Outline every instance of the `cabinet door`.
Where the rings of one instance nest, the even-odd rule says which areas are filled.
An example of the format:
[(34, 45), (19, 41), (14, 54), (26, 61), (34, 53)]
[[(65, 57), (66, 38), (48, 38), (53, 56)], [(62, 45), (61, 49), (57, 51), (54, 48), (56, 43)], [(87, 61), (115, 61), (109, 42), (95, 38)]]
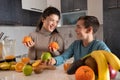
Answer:
[(87, 10), (87, 0), (74, 0), (74, 11), (85, 10)]
[(87, 0), (61, 0), (61, 9), (63, 13), (66, 12), (71, 12), (83, 10), (87, 10)]
[(111, 7), (110, 9), (109, 4), (113, 4), (111, 2), (111, 0), (103, 0), (104, 6), (103, 4), (103, 8), (105, 8), (103, 12), (103, 18), (104, 20), (103, 21), (104, 25), (103, 23), (103, 28), (104, 38), (105, 42), (109, 48), (110, 48), (112, 52), (118, 56), (120, 59), (120, 53), (119, 55), (120, 51), (120, 43), (119, 45), (120, 41), (120, 35), (119, 37), (120, 31), (120, 26), (119, 28), (120, 22), (120, 9), (118, 8)]
[(14, 16), (15, 13), (14, 12), (15, 8), (13, 7), (14, 1), (6, 0), (1, 0), (0, 5), (0, 24), (2, 25), (6, 24), (4, 25), (11, 25), (15, 23), (15, 14)]
[(72, 12), (74, 10), (73, 7), (73, 0), (61, 0), (61, 10), (63, 13), (68, 12)]
[(22, 0), (22, 8), (25, 9), (35, 11), (42, 12), (47, 6), (47, 0), (34, 0), (36, 1), (30, 0)]

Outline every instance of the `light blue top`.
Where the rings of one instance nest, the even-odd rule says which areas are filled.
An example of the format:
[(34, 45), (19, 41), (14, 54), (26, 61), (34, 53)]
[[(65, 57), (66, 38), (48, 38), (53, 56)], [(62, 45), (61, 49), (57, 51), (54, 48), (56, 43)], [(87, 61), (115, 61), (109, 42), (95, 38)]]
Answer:
[(81, 40), (77, 40), (73, 42), (69, 47), (62, 55), (55, 57), (56, 63), (57, 66), (63, 63), (68, 59), (72, 57), (74, 57), (74, 61), (75, 61), (81, 58), (95, 50), (105, 50), (110, 51), (110, 50), (107, 46), (103, 41), (95, 40), (94, 40), (86, 47), (85, 48), (82, 44), (82, 41)]

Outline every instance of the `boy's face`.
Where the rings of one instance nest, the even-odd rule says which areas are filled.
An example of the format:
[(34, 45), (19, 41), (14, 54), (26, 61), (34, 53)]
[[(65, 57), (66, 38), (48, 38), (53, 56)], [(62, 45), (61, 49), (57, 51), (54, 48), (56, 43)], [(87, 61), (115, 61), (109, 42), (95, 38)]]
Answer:
[(78, 22), (77, 20), (76, 27), (75, 31), (77, 35), (77, 38), (81, 40), (86, 40), (89, 33), (88, 28), (85, 28), (84, 21), (85, 20), (79, 20)]

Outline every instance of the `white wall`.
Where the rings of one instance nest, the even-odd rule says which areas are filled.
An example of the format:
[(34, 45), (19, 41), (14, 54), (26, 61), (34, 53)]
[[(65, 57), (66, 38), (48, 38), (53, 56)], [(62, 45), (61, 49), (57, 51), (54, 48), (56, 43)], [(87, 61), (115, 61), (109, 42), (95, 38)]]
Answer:
[(99, 20), (101, 25), (102, 23), (103, 25), (103, 0), (87, 0), (87, 5), (88, 3), (87, 7), (88, 11), (88, 15), (92, 15), (97, 17)]
[(51, 5), (55, 7), (61, 11), (61, 0), (47, 0), (47, 6), (51, 6)]

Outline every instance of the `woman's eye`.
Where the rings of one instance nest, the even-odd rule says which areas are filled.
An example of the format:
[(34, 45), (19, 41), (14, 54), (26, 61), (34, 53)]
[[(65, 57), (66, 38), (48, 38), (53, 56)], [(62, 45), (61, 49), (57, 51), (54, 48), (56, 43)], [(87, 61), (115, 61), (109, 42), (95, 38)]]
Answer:
[(48, 20), (51, 21), (55, 21), (53, 19), (49, 18)]

